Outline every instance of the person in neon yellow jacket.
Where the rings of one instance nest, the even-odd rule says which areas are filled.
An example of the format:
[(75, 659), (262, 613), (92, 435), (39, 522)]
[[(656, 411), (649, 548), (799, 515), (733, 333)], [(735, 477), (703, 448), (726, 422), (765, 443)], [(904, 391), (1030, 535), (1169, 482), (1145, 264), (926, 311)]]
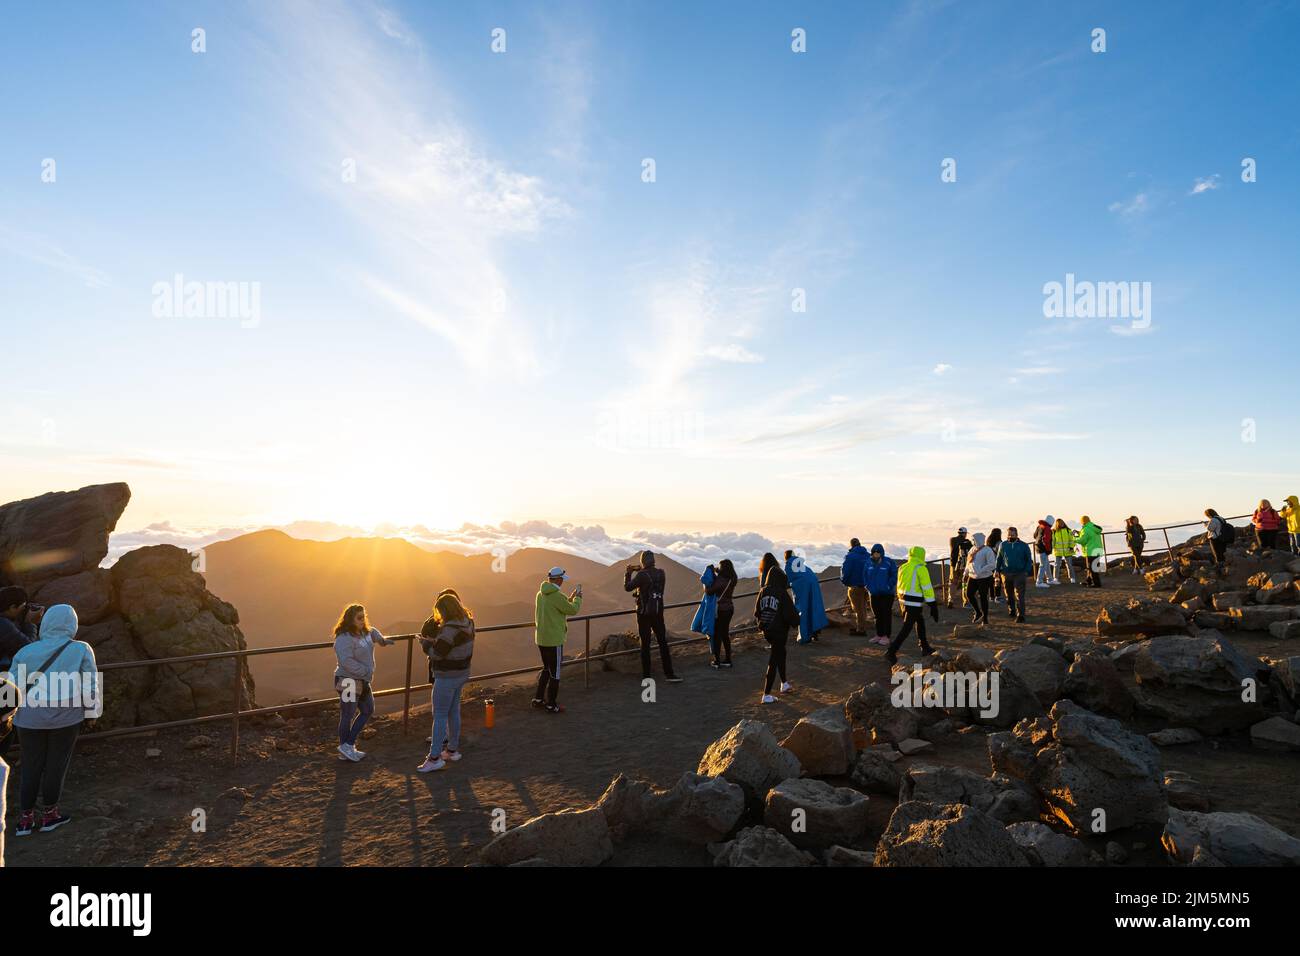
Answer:
[(1081, 517), (1081, 528), (1075, 535), (1075, 541), (1080, 547), (1085, 559), (1087, 575), (1083, 586), (1101, 588), (1100, 570), (1104, 567), (1104, 538), (1101, 528), (1093, 522), (1089, 516), (1085, 515)]
[(1300, 554), (1300, 499), (1295, 495), (1290, 495), (1285, 498), (1285, 507), (1278, 513), (1286, 522), (1286, 527), (1291, 540), (1292, 552)]
[(890, 663), (896, 662), (898, 649), (915, 626), (923, 656), (934, 653), (927, 640), (926, 627), (923, 614), (925, 606), (929, 606), (931, 617), (936, 624), (939, 620), (938, 606), (925, 558), (926, 553), (923, 547), (915, 546), (909, 549), (907, 561), (898, 568), (896, 591), (904, 616), (904, 622), (900, 631), (887, 648), (885, 656)]
[(1072, 559), (1075, 547), (1074, 534), (1063, 519), (1057, 518), (1053, 526), (1052, 538), (1054, 565), (1054, 573), (1053, 577), (1056, 583), (1061, 583), (1062, 570), (1066, 579), (1073, 583), (1077, 583), (1075, 575), (1072, 570)]

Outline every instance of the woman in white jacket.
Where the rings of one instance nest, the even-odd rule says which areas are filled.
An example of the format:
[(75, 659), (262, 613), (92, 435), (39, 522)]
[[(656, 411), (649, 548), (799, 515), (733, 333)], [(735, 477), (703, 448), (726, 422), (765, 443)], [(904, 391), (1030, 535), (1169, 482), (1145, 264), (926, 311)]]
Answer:
[(974, 611), (971, 621), (987, 627), (989, 621), (989, 597), (992, 589), (997, 559), (996, 551), (987, 545), (984, 533), (975, 533), (973, 537), (974, 545), (967, 559), (966, 573), (967, 585), (967, 598)]
[(354, 603), (344, 610), (334, 629), (334, 648), (337, 664), (334, 674), (335, 687), (340, 696), (340, 721), (338, 729), (340, 758), (358, 762), (366, 755), (355, 746), (365, 724), (374, 711), (374, 699), (371, 686), (375, 667), (374, 644), (389, 645), (394, 643), (369, 624), (364, 606)]

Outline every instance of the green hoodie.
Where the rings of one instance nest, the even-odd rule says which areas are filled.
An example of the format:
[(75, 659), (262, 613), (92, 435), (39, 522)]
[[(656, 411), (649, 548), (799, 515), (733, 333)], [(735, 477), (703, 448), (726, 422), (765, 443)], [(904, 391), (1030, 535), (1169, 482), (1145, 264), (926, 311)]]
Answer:
[(1093, 522), (1089, 522), (1082, 527), (1075, 537), (1085, 556), (1095, 557), (1101, 554), (1104, 549), (1101, 528)]
[(566, 597), (558, 586), (547, 580), (541, 584), (535, 603), (535, 643), (539, 646), (563, 646), (567, 632), (567, 618), (579, 612), (582, 601), (581, 595), (577, 596), (571, 601)]

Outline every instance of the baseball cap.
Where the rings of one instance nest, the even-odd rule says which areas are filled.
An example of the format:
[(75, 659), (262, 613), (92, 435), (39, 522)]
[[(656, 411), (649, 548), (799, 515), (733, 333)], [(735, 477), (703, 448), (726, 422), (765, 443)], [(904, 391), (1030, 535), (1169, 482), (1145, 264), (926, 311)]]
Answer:
[(559, 578), (567, 580), (567, 572), (562, 567), (554, 566), (548, 572), (548, 578)]
[(967, 528), (963, 526), (958, 529), (959, 533), (967, 533), (968, 529)]

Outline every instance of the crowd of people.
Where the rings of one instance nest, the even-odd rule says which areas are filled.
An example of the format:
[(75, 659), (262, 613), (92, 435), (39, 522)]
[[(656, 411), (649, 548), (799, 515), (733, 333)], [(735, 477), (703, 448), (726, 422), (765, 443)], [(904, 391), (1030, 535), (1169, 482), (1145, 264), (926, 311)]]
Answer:
[[(992, 608), (1003, 604), (1011, 622), (1026, 622), (1028, 589), (1070, 584), (1098, 589), (1108, 568), (1104, 531), (1086, 514), (1074, 530), (1062, 519), (1049, 515), (1035, 521), (1027, 539), (1014, 527), (972, 533), (962, 526), (950, 540), (947, 562), (928, 560), (924, 547), (910, 547), (904, 560), (889, 557), (881, 543), (867, 549), (854, 537), (839, 571), (852, 617), (850, 635), (870, 637), (891, 663), (914, 631), (922, 654), (932, 654), (926, 623), (940, 621), (940, 600), (952, 609), (960, 599), (973, 625), (988, 626)], [(0, 587), (0, 820), (9, 770), (4, 758), (16, 737), (21, 749), (16, 837), (56, 829), (71, 821), (59, 808), (64, 782), (89, 703), (99, 701), (99, 677), (92, 646), (77, 639), (77, 611), (66, 603), (45, 608), (30, 602), (23, 587)], [(461, 694), (470, 677), (475, 641), (474, 615), (453, 588), (439, 592), (417, 638), (428, 660), (432, 718), (429, 750), (417, 770), (422, 773), (442, 770), (461, 759)], [(783, 563), (770, 552), (761, 556), (753, 619), (769, 648), (760, 700), (766, 704), (794, 690), (787, 668), (787, 649), (792, 632), (797, 643), (814, 643), (828, 622), (818, 577), (795, 552), (786, 550)], [(334, 626), (335, 687), (339, 697), (338, 750), (340, 760), (360, 761), (366, 754), (356, 746), (374, 709), (375, 648), (395, 643), (370, 624), (364, 605), (350, 604)], [(551, 567), (535, 596), (534, 635), (541, 665), (531, 706), (547, 714), (564, 713), (559, 696), (568, 623), (582, 609), (582, 585), (565, 594), (566, 570)], [(652, 642), (657, 644), (664, 681), (677, 683), (665, 619), (666, 575), (648, 549), (625, 570), (624, 587), (634, 600), (643, 680), (652, 677)], [(700, 574), (701, 600), (690, 629), (709, 638), (710, 668), (732, 668), (731, 636), (738, 575), (732, 560), (723, 559)], [(1300, 555), (1300, 500), (1292, 494), (1279, 511), (1264, 499), (1250, 518), (1259, 548), (1284, 548)], [(1216, 565), (1222, 569), (1228, 547), (1244, 532), (1209, 507), (1205, 511), (1206, 538)], [(1141, 573), (1147, 535), (1137, 515), (1128, 517), (1124, 531), (1134, 574)], [(894, 633), (895, 603), (903, 621)], [(939, 564), (938, 590), (930, 567)], [(3, 861), (3, 834), (0, 830), (0, 865)], [(74, 700), (68, 687), (81, 689)]]

